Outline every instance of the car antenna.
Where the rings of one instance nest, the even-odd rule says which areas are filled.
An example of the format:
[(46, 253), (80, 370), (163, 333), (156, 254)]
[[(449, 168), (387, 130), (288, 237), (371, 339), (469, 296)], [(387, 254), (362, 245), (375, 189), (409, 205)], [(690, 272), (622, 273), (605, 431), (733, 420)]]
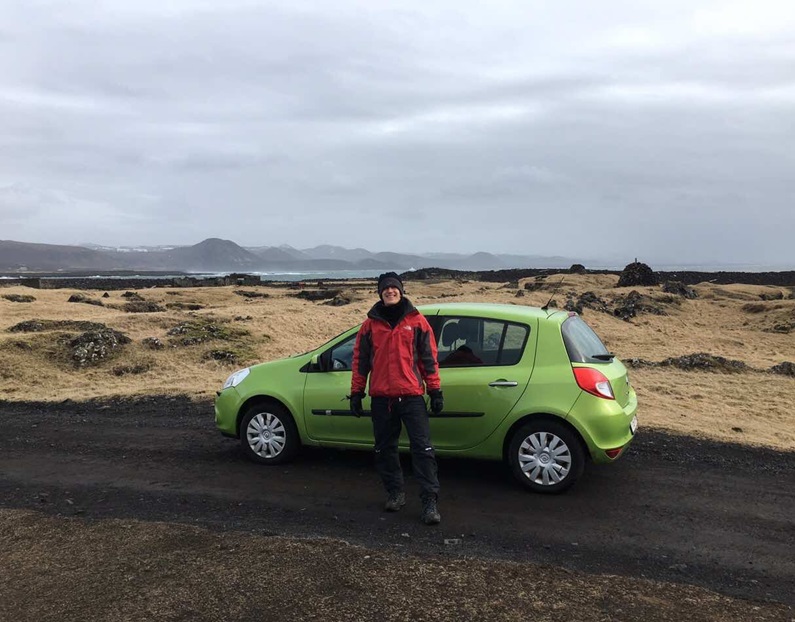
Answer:
[(563, 283), (565, 279), (564, 275), (557, 284), (554, 289), (547, 303), (540, 308), (544, 311), (548, 311), (549, 306), (560, 287)]

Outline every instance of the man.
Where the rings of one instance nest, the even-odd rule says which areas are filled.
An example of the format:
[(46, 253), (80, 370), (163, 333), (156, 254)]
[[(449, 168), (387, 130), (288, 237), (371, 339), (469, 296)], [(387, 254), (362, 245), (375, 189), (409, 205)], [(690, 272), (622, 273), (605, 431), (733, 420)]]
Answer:
[(433, 332), (427, 321), (404, 295), (403, 283), (395, 272), (387, 272), (378, 278), (379, 301), (370, 310), (356, 338), (352, 366), (351, 409), (357, 417), (363, 414), (362, 402), (369, 374), (369, 389), (375, 445), (375, 466), (388, 495), (384, 508), (388, 511), (399, 511), (406, 501), (403, 476), (398, 453), (398, 440), (403, 422), (409, 437), (413, 471), (421, 487), (422, 521), (430, 526), (441, 522), (437, 504), (439, 486), (435, 453), (430, 440), (429, 420), (423, 396), (427, 389), (432, 410), (436, 415), (443, 410), (443, 398), (438, 370), (437, 348)]

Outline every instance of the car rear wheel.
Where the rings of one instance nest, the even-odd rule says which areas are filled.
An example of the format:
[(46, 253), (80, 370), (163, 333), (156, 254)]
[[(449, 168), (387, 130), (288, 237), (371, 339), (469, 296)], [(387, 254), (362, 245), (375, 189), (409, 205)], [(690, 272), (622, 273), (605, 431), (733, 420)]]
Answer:
[(240, 439), (243, 450), (247, 457), (255, 462), (267, 464), (279, 464), (290, 460), (298, 449), (300, 442), (296, 426), (290, 414), (280, 407), (272, 404), (256, 404), (248, 409), (241, 422), (240, 433)]
[(519, 482), (535, 492), (548, 493), (559, 493), (569, 488), (583, 473), (585, 461), (584, 451), (577, 435), (563, 424), (550, 420), (542, 419), (529, 422), (516, 430), (510, 442), (508, 457), (512, 472)]

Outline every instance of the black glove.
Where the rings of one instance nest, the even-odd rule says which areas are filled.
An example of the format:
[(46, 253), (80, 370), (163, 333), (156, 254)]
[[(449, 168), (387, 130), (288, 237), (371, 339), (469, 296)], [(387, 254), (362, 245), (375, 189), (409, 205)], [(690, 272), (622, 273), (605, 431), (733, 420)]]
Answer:
[(364, 397), (364, 393), (360, 392), (356, 392), (351, 394), (349, 398), (350, 400), (350, 405), (352, 413), (357, 417), (361, 417), (364, 412), (362, 404), (362, 401)]
[(444, 406), (444, 402), (443, 395), (442, 391), (437, 389), (429, 392), (430, 400), (430, 408), (433, 414), (438, 414), (443, 411)]

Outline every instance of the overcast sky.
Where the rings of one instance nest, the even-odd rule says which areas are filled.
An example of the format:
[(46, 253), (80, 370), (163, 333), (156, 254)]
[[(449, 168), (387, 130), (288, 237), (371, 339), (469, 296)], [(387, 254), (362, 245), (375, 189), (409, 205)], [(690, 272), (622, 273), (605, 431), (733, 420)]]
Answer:
[(211, 236), (230, 239), (244, 246), (328, 244), (403, 252), (503, 252), (675, 263), (751, 263), (795, 267), (795, 1), (720, 1), (693, 0), (421, 1), (73, 0), (69, 1), (4, 0), (0, 14), (0, 239), (63, 244), (193, 244)]

